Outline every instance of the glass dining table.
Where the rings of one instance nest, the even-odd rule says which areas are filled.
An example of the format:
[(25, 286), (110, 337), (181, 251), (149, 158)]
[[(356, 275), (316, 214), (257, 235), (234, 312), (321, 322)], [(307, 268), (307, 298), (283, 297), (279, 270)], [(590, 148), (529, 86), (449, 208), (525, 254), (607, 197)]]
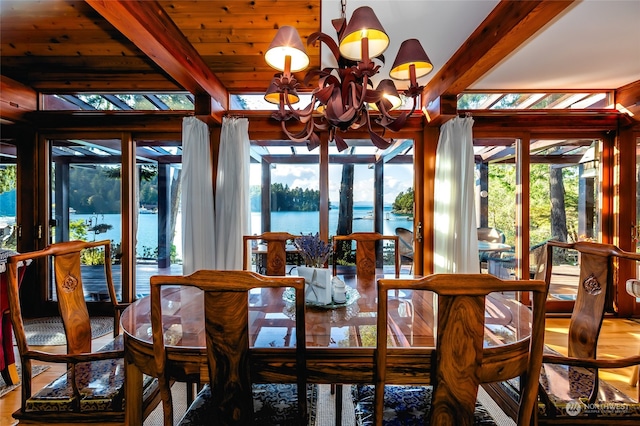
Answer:
[[(376, 342), (377, 282), (359, 280), (354, 276), (342, 276), (347, 286), (346, 303), (327, 306), (306, 305), (306, 362), (307, 380), (311, 383), (374, 383), (374, 353)], [(295, 345), (293, 293), (280, 289), (257, 289), (249, 293), (249, 312), (252, 376), (255, 381), (271, 381), (274, 373), (284, 380), (295, 382), (295, 352), (288, 350), (279, 352), (273, 348), (289, 348)], [(424, 363), (418, 365), (409, 358), (388, 353), (387, 381), (402, 384), (428, 384), (432, 373), (431, 360), (437, 336), (437, 298), (434, 293), (423, 291), (389, 293), (389, 346), (414, 347)], [(204, 324), (203, 293), (197, 288), (176, 286), (163, 288), (162, 301), (164, 336), (167, 347), (168, 367), (177, 380), (206, 383), (208, 378)], [(531, 311), (512, 297), (492, 292), (487, 298), (485, 308), (484, 363), (487, 367), (485, 381), (501, 381), (509, 363), (527, 356), (531, 323)], [(142, 395), (142, 374), (154, 375), (151, 320), (150, 315), (150, 297), (144, 297), (131, 304), (121, 315), (121, 325), (125, 338), (126, 424), (143, 424)]]

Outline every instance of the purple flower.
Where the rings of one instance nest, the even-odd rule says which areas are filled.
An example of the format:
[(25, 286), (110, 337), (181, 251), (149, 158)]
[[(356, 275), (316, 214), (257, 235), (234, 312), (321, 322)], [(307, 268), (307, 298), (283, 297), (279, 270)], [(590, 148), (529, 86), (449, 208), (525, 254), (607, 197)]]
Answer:
[(305, 262), (305, 265), (309, 267), (323, 267), (331, 254), (332, 250), (330, 245), (319, 238), (319, 233), (314, 234), (316, 235), (310, 234), (307, 235), (303, 234), (293, 240), (295, 246), (299, 251)]

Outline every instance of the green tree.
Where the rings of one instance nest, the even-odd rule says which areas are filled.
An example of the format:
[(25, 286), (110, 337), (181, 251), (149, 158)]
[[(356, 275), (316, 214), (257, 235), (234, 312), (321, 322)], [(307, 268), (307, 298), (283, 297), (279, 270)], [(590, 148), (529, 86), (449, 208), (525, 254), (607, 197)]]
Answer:
[(0, 193), (8, 192), (16, 188), (16, 165), (4, 165), (0, 167)]
[[(298, 187), (294, 188), (290, 188), (286, 185), (279, 183), (275, 183), (271, 185), (271, 211), (318, 211), (320, 203), (320, 195), (319, 191), (310, 189), (303, 189)], [(250, 189), (250, 199), (251, 211), (260, 211), (261, 207), (261, 186), (252, 186)]]
[(413, 215), (414, 209), (414, 195), (413, 188), (408, 188), (406, 192), (400, 192), (396, 197), (392, 205), (392, 212), (400, 214), (408, 214)]

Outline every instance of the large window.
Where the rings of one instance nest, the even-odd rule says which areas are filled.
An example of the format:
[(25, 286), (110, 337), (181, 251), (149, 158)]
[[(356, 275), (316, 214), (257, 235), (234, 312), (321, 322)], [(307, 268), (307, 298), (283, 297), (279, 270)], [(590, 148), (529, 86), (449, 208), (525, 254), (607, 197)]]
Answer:
[[(396, 148), (381, 152), (367, 140), (346, 140), (350, 147), (340, 153), (334, 146), (329, 146), (328, 183), (328, 193), (320, 193), (320, 148), (308, 151), (306, 145), (287, 141), (252, 141), (251, 190), (251, 234), (258, 234), (265, 231), (280, 231), (294, 234), (319, 232), (325, 226), (329, 236), (354, 232), (370, 232), (375, 231), (388, 235), (393, 235), (397, 226), (413, 230), (413, 142), (408, 140), (397, 143)], [(329, 206), (328, 223), (320, 223), (320, 198), (327, 200)]]
[[(121, 147), (121, 139), (92, 139), (75, 136), (73, 138), (55, 138), (50, 140), (51, 154), (51, 177), (50, 242), (59, 242), (79, 239), (87, 241), (110, 240), (111, 244), (114, 283), (119, 297), (123, 299), (123, 276), (135, 276), (135, 282), (131, 283), (131, 294), (135, 299), (149, 294), (149, 276), (157, 274), (181, 274), (182, 247), (181, 242), (180, 195), (181, 141), (136, 140), (136, 164), (133, 188), (129, 191), (123, 184), (123, 171)], [(105, 285), (91, 283), (90, 266), (99, 265), (106, 261), (103, 254), (83, 256), (83, 266), (89, 274), (85, 280), (85, 296), (88, 301), (102, 301), (108, 298)], [(134, 200), (136, 216), (131, 220), (132, 230), (130, 237), (134, 243), (131, 269), (122, 260), (125, 255), (123, 240), (128, 234), (121, 232), (124, 221), (122, 202), (125, 196)], [(48, 299), (56, 300), (54, 282), (48, 286)], [(135, 274), (126, 273), (135, 268)]]
[[(572, 242), (579, 241), (599, 241), (599, 211), (598, 207), (599, 187), (599, 141), (573, 139), (575, 140), (555, 140), (537, 141), (538, 145), (548, 146), (533, 154), (532, 158), (539, 158), (541, 163), (531, 165), (531, 186), (530, 190), (531, 206), (531, 243), (536, 244), (552, 238), (562, 241)], [(575, 300), (579, 283), (579, 256), (574, 250), (555, 250), (553, 273), (549, 294), (550, 300)], [(547, 163), (542, 161), (555, 156), (560, 156), (559, 160)]]
[[(121, 295), (122, 285), (119, 260), (122, 237), (121, 226), (121, 186), (120, 139), (85, 140), (63, 138), (51, 140), (51, 216), (51, 242), (78, 240), (91, 241), (110, 240), (112, 244), (112, 259), (104, 259), (104, 253), (87, 253), (82, 257), (85, 293), (85, 299), (92, 301), (108, 300), (108, 291), (104, 283), (92, 283), (90, 275), (91, 267), (109, 261), (113, 263), (114, 274), (113, 278), (116, 291)], [(56, 300), (55, 285), (52, 281), (48, 289), (49, 299)]]
[[(583, 240), (600, 241), (599, 204), (600, 187), (599, 182), (600, 149), (601, 141), (590, 139), (535, 139), (530, 141), (528, 188), (529, 239), (526, 253), (530, 266), (529, 277), (534, 274), (539, 262), (543, 260), (542, 250), (536, 250), (550, 239), (568, 242)], [(476, 144), (477, 171), (478, 184), (477, 191), (479, 226), (497, 228), (505, 234), (507, 244), (512, 246), (513, 250), (497, 254), (499, 260), (489, 259), (490, 271), (504, 278), (516, 276), (517, 212), (517, 190), (516, 139), (479, 139)], [(574, 302), (579, 278), (579, 258), (575, 251), (559, 250), (553, 260), (554, 266), (550, 289), (549, 300)]]

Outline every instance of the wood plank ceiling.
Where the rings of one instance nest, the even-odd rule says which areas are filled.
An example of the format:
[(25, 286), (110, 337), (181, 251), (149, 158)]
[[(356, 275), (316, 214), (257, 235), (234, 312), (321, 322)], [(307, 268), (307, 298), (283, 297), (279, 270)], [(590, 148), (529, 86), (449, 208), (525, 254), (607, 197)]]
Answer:
[[(3, 0), (0, 7), (2, 74), (42, 92), (107, 91), (167, 91), (184, 89), (174, 78), (154, 62), (153, 55), (159, 52), (146, 53), (106, 20), (88, 2), (73, 0), (51, 0), (41, 1)], [(255, 1), (245, 0), (185, 1), (165, 0), (157, 2), (203, 60), (206, 66), (229, 92), (263, 92), (275, 72), (264, 61), (264, 52), (280, 26), (295, 25), (303, 38), (320, 29), (320, 0), (288, 1)], [(312, 66), (319, 67), (319, 47), (310, 47), (308, 51)], [(129, 12), (133, 20), (140, 11), (151, 11), (153, 2), (141, 2), (143, 6)], [(99, 1), (103, 8), (108, 9), (127, 2)]]

